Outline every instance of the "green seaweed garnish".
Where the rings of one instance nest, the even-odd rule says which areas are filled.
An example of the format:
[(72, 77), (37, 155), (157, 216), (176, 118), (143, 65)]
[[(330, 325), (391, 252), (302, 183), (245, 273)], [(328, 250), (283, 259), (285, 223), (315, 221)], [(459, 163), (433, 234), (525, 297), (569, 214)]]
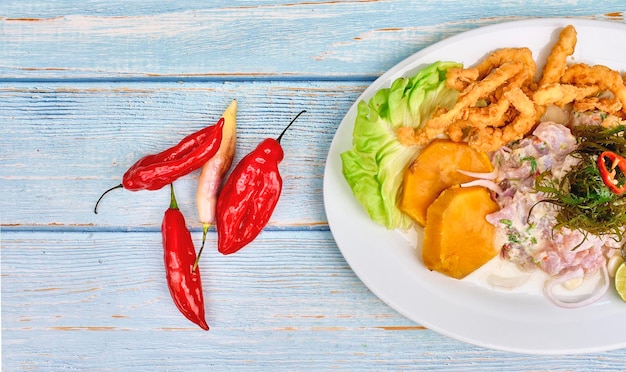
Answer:
[(557, 210), (555, 229), (565, 227), (574, 230), (578, 230), (585, 236), (591, 234), (599, 236), (604, 235), (613, 235), (620, 242), (626, 230), (626, 198), (622, 195), (617, 195), (607, 188), (600, 175), (597, 164), (597, 156), (604, 151), (612, 151), (622, 155), (626, 154), (626, 126), (622, 125), (610, 128), (605, 128), (598, 126), (583, 125), (572, 128), (572, 132), (578, 139), (578, 147), (571, 155), (579, 159), (578, 164), (573, 167), (559, 181), (542, 174), (537, 177), (535, 183), (535, 190), (545, 193), (545, 198), (540, 202), (546, 202), (556, 206)]

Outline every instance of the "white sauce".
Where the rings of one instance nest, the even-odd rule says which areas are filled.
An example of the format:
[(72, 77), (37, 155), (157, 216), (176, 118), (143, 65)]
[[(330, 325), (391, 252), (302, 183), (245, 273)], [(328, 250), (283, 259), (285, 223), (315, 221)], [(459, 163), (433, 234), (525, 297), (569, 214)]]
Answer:
[[(494, 166), (498, 169), (496, 182), (508, 182), (497, 199), (501, 210), (486, 217), (496, 228), (495, 247), (504, 247), (500, 254), (462, 280), (492, 290), (510, 293), (519, 293), (544, 296), (547, 288), (550, 297), (564, 307), (594, 300), (592, 296), (606, 289), (606, 258), (602, 250), (610, 245), (606, 240), (591, 235), (585, 240), (580, 232), (566, 229), (557, 232), (553, 230), (556, 212), (550, 203), (537, 203), (543, 197), (534, 191), (534, 174), (550, 172), (555, 179), (561, 178), (577, 161), (568, 154), (576, 147), (576, 140), (565, 126), (551, 122), (542, 122), (534, 132), (534, 136), (521, 141), (513, 147), (501, 149), (494, 154)], [(418, 247), (423, 231), (419, 227), (416, 233), (403, 234), (412, 247)], [(577, 246), (584, 239), (584, 244)]]
[[(461, 280), (487, 289), (504, 293), (515, 294), (523, 294), (537, 296), (544, 296), (544, 289), (547, 281), (551, 279), (549, 275), (540, 269), (536, 269), (531, 271), (523, 271), (515, 264), (507, 260), (502, 258), (498, 255), (481, 267)], [(564, 285), (555, 286), (555, 294), (563, 297), (584, 298), (593, 294), (602, 283), (603, 279), (599, 272), (586, 278), (580, 285), (573, 289), (567, 289)], [(416, 226), (416, 230), (411, 230), (407, 232), (397, 230), (406, 240), (410, 247), (415, 248), (419, 246), (419, 241), (422, 237), (422, 228)], [(499, 235), (494, 243), (498, 246), (502, 245), (502, 240), (507, 238)]]

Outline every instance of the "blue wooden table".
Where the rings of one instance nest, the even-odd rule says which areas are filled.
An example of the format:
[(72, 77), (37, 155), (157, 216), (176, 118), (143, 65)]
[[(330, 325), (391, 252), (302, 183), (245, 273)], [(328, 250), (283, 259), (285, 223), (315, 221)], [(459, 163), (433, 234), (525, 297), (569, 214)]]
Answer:
[[(431, 44), (464, 31), (506, 21), (538, 17), (575, 17), (624, 23), (624, 4), (619, 1), (513, 1), (496, 3), (483, 0), (455, 1), (227, 1), (4, 0), (0, 1), (0, 161), (2, 368), (7, 371), (112, 370), (318, 370), (484, 370), (626, 370), (626, 350), (570, 355), (528, 355), (481, 348), (443, 336), (405, 318), (374, 296), (352, 271), (335, 244), (324, 213), (322, 190), (325, 160), (333, 136), (346, 111), (370, 83), (401, 60)], [(264, 137), (274, 137), (302, 108), (308, 111), (283, 139), (286, 157), (281, 166), (285, 189), (269, 225), (253, 243), (235, 255), (223, 256), (215, 250), (216, 232), (211, 228), (202, 261), (207, 318), (211, 331), (203, 332), (184, 319), (172, 304), (164, 278), (160, 225), (164, 210), (169, 204), (169, 190), (110, 193), (95, 216), (93, 206), (102, 191), (118, 183), (125, 169), (143, 155), (160, 151), (193, 131), (215, 122), (232, 99), (239, 100), (237, 161)], [(203, 233), (195, 217), (195, 189), (198, 171), (175, 182), (180, 206), (197, 243)]]

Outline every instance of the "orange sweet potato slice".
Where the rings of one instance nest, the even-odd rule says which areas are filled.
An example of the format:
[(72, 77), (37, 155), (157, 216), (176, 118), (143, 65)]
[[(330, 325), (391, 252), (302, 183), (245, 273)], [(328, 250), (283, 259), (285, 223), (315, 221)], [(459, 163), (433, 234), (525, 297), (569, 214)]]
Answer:
[(399, 209), (409, 216), (417, 223), (423, 227), (426, 223), (426, 212), (431, 203), (437, 198), (442, 191), (452, 186), (471, 181), (472, 178), (457, 171), (460, 170), (483, 173), (491, 172), (493, 168), (487, 154), (473, 149), (466, 143), (459, 143), (444, 139), (436, 139), (426, 146), (405, 172), (400, 196)]
[(467, 187), (454, 186), (443, 191), (427, 210), (427, 221), (424, 231), (422, 258), (425, 265), (428, 269), (436, 271), (457, 279), (463, 278), (483, 265), (497, 255), (498, 251), (494, 245), (495, 227), (484, 219), (488, 214), (496, 212), (499, 208), (496, 202), (491, 199), (490, 192), (485, 188), (477, 186)]

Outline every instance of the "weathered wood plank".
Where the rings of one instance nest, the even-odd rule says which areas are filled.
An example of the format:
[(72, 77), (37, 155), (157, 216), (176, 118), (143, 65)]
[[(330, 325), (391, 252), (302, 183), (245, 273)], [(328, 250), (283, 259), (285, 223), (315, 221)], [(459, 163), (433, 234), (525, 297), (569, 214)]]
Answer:
[[(92, 0), (87, 2), (2, 0), (0, 4), (0, 124), (3, 150), (0, 154), (0, 195), (2, 306), (2, 370), (58, 371), (63, 370), (443, 370), (466, 371), (537, 370), (626, 371), (626, 350), (571, 356), (528, 356), (483, 349), (444, 337), (404, 318), (380, 301), (360, 282), (343, 259), (327, 229), (322, 200), (322, 175), (326, 153), (343, 114), (372, 80), (409, 55), (444, 38), (485, 25), (524, 18), (562, 16), (608, 20), (623, 23), (623, 4), (617, 1), (555, 3), (535, 0), (506, 2), (376, 1), (228, 1)], [(165, 286), (159, 225), (170, 198), (167, 191), (110, 194), (103, 202), (99, 216), (92, 213), (93, 204), (102, 191), (118, 182), (123, 171), (139, 157), (173, 144), (189, 132), (215, 121), (232, 97), (239, 99), (240, 157), (265, 136), (274, 136), (301, 108), (309, 111), (283, 140), (286, 156), (282, 166), (286, 189), (267, 231), (238, 254), (226, 257), (215, 252), (215, 231), (211, 231), (202, 263), (210, 332), (199, 331), (175, 310)], [(194, 193), (196, 172), (176, 183), (178, 197), (196, 241), (200, 241), (200, 227), (195, 221)]]
[(372, 79), (413, 53), (447, 37), (482, 26), (506, 21), (537, 17), (579, 17), (624, 22), (621, 6), (618, 2), (581, 1), (568, 5), (566, 11), (558, 4), (542, 1), (522, 1), (497, 5), (480, 1), (469, 1), (443, 4), (436, 0), (428, 0), (417, 3), (410, 1), (373, 1), (265, 2), (261, 4), (242, 2), (194, 2), (164, 5), (160, 2), (120, 2), (98, 1), (78, 5), (71, 1), (55, 1), (54, 5), (33, 3), (26, 7), (19, 1), (1, 2), (0, 10), (0, 79), (44, 79), (198, 77), (217, 79), (242, 78), (290, 78), (294, 77)]
[[(280, 167), (284, 181), (284, 191), (270, 226), (314, 226), (325, 223), (322, 195), (322, 175), (328, 148), (343, 115), (365, 87), (362, 83), (303, 82), (275, 83), (173, 83), (118, 83), (46, 84), (42, 87), (18, 83), (0, 89), (0, 136), (5, 144), (0, 158), (0, 191), (4, 196), (0, 201), (3, 226), (37, 227), (64, 226), (91, 226), (159, 228), (162, 214), (169, 204), (168, 190), (132, 192), (117, 190), (103, 199), (98, 216), (93, 214), (94, 203), (103, 191), (119, 183), (125, 170), (143, 155), (160, 151), (176, 143), (189, 133), (216, 122), (232, 98), (238, 99), (238, 147), (235, 162), (255, 147), (263, 138), (276, 136), (302, 108), (308, 110), (281, 140), (286, 156)], [(195, 189), (199, 170), (176, 182), (179, 202), (192, 226), (200, 228), (195, 219)]]
[[(197, 329), (179, 314), (171, 302), (165, 283), (159, 233), (93, 233), (4, 232), (2, 244), (2, 370), (58, 370), (64, 368), (87, 370), (186, 370), (211, 367), (215, 370), (329, 370), (423, 369), (466, 371), (499, 371), (506, 365), (521, 370), (544, 370), (554, 365), (564, 370), (619, 370), (626, 362), (626, 354), (622, 351), (573, 356), (527, 356), (489, 350), (465, 344), (435, 333), (402, 317), (379, 300), (356, 278), (336, 248), (329, 232), (266, 232), (249, 246), (235, 255), (223, 256), (210, 249), (203, 254), (202, 269), (208, 321), (212, 328), (208, 333)], [(208, 244), (215, 243), (211, 233)]]

